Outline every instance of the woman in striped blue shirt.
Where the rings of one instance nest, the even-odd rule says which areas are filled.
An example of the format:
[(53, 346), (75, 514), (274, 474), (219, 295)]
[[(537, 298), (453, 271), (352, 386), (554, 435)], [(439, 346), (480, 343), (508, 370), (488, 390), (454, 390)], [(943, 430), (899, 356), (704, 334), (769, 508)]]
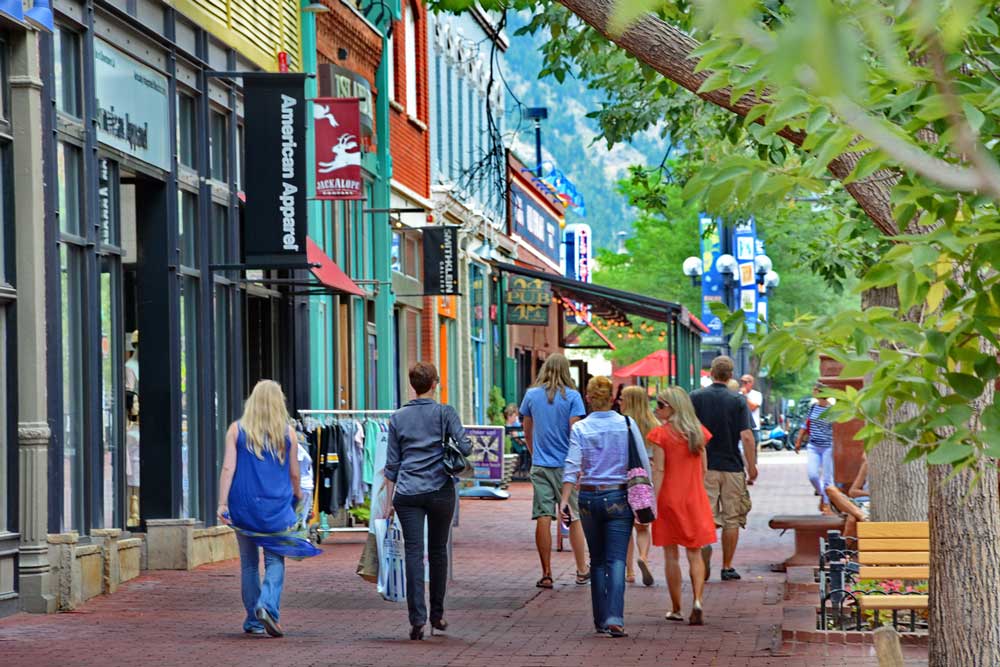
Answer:
[(819, 509), (823, 514), (832, 514), (825, 488), (834, 482), (833, 438), (832, 423), (823, 417), (833, 400), (819, 394), (826, 386), (817, 382), (813, 389), (813, 394), (816, 400), (809, 406), (806, 425), (800, 432), (795, 445), (796, 453), (800, 450), (802, 443), (808, 438), (806, 449), (808, 460), (808, 478), (821, 497)]

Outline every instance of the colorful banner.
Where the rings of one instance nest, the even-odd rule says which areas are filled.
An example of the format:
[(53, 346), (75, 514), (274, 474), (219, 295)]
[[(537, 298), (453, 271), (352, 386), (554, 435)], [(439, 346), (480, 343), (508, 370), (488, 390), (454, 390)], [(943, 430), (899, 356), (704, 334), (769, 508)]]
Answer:
[(423, 239), (424, 286), (424, 295), (455, 295), (459, 293), (458, 276), (458, 251), (457, 226), (422, 227)]
[(360, 122), (360, 100), (356, 98), (316, 98), (313, 102), (313, 119), (315, 131), (315, 166), (316, 198), (322, 200), (365, 200), (364, 186), (361, 171)]
[(472, 444), (472, 451), (468, 459), (474, 470), (474, 479), (481, 481), (492, 481), (499, 482), (503, 480), (504, 444), (505, 428), (501, 426), (486, 426), (474, 425), (465, 427), (465, 432)]
[(716, 260), (721, 253), (720, 229), (722, 221), (713, 219), (705, 214), (699, 217), (699, 235), (701, 242), (701, 258), (703, 263), (702, 286), (702, 308), (701, 319), (710, 332), (701, 338), (705, 345), (716, 345), (723, 343), (723, 327), (722, 320), (712, 312), (710, 303), (725, 303), (722, 279), (715, 266)]
[(738, 219), (733, 226), (732, 246), (734, 250), (734, 255), (739, 265), (738, 288), (738, 307), (744, 311), (747, 330), (752, 333), (756, 333), (758, 324), (757, 303), (758, 287), (757, 289), (754, 261), (757, 254), (757, 243), (755, 219), (751, 216), (745, 219)]
[(243, 253), (245, 263), (256, 265), (306, 264), (306, 129), (305, 74), (243, 73), (246, 147), (246, 204), (243, 229)]
[[(587, 283), (592, 283), (591, 267), (592, 263), (592, 232), (589, 225), (581, 223), (566, 226), (564, 233), (565, 263), (565, 275), (572, 279)], [(580, 302), (572, 302), (576, 312), (566, 316), (567, 322), (577, 325), (584, 325), (591, 320), (590, 306)]]

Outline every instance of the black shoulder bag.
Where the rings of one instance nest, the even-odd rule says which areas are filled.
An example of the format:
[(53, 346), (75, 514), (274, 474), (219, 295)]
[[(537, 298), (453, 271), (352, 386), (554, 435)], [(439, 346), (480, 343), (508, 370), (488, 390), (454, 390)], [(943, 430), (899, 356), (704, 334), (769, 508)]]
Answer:
[(471, 476), (472, 468), (468, 460), (455, 443), (452, 437), (448, 434), (445, 423), (444, 416), (444, 406), (441, 406), (439, 414), (440, 419), (441, 437), (441, 443), (443, 451), (443, 457), (442, 461), (446, 472), (449, 476), (458, 477), (466, 477)]

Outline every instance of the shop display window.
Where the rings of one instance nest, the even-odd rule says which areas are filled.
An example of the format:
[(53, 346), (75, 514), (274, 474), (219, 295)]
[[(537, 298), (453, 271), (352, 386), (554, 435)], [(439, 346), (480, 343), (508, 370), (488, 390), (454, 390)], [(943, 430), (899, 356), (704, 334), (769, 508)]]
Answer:
[(83, 444), (84, 440), (83, 344), (82, 337), (83, 325), (82, 290), (83, 268), (83, 247), (63, 242), (60, 246), (60, 278), (62, 343), (63, 453), (64, 500), (62, 522), (62, 531), (79, 529), (83, 526), (84, 466)]
[(200, 407), (198, 403), (198, 383), (199, 361), (197, 320), (198, 316), (198, 279), (184, 274), (181, 279), (180, 312), (180, 371), (182, 475), (182, 518), (200, 518), (199, 449)]

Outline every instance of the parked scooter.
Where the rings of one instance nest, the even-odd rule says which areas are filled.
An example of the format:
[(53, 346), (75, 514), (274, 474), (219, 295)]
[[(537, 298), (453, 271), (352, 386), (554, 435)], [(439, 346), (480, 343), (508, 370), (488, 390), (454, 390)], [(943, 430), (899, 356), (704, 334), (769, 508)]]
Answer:
[(794, 447), (788, 438), (788, 434), (779, 426), (776, 426), (768, 433), (767, 437), (762, 438), (760, 445), (761, 448), (769, 448), (775, 451), (780, 451), (784, 449), (792, 450)]

